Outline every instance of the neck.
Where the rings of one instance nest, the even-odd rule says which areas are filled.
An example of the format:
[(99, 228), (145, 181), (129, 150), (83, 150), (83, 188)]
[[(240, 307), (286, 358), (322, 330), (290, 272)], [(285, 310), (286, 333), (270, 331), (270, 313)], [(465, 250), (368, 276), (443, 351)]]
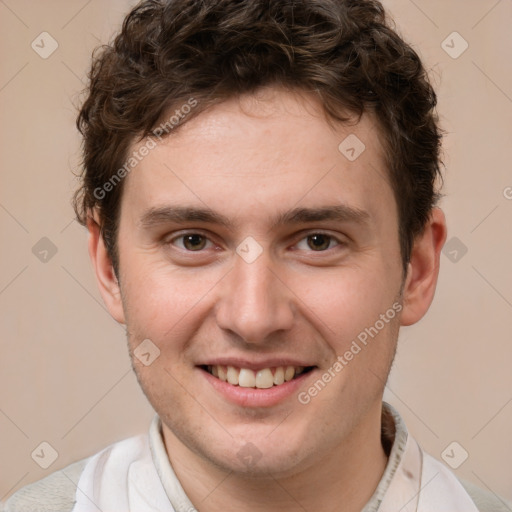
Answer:
[(293, 474), (284, 476), (273, 474), (254, 476), (222, 470), (188, 449), (164, 425), (164, 439), (171, 464), (184, 490), (193, 504), (203, 512), (216, 512), (225, 511), (227, 502), (230, 510), (239, 510), (245, 512), (292, 512), (306, 510), (337, 510), (341, 504), (343, 512), (360, 512), (371, 498), (384, 472), (387, 462), (387, 456), (381, 442), (380, 406), (363, 425), (357, 426), (352, 433), (337, 446), (330, 447), (325, 454), (319, 454), (313, 462), (296, 470)]

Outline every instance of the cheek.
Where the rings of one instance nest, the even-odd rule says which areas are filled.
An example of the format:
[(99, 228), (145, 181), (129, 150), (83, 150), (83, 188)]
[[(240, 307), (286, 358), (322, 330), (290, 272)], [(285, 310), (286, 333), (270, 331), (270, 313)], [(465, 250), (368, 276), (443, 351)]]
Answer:
[(383, 273), (377, 265), (369, 265), (364, 268), (339, 268), (330, 272), (318, 272), (318, 276), (310, 278), (314, 285), (301, 286), (299, 280), (291, 286), (303, 302), (302, 312), (324, 335), (327, 340), (331, 340), (332, 349), (341, 350), (361, 333), (379, 321), (378, 327), (381, 327), (380, 315), (385, 315), (386, 325), (378, 331), (387, 331), (388, 325), (396, 315), (396, 305), (394, 310), (393, 305), (398, 299), (399, 285), (391, 273)]
[(180, 340), (186, 335), (190, 336), (204, 312), (204, 307), (215, 290), (215, 286), (222, 278), (222, 273), (218, 269), (208, 271), (196, 269), (173, 269), (167, 264), (158, 263), (156, 264), (148, 263), (142, 258), (138, 261), (134, 260), (132, 266), (125, 265), (127, 279), (123, 287), (123, 302), (127, 323), (134, 338), (147, 338), (154, 339), (157, 343), (162, 344), (171, 339), (174, 345), (178, 345)]

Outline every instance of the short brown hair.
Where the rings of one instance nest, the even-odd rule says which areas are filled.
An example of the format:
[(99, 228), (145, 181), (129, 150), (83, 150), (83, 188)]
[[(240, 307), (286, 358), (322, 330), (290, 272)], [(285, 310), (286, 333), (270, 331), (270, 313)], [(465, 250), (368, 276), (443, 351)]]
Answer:
[(144, 0), (129, 13), (113, 43), (101, 47), (94, 53), (87, 96), (78, 116), (77, 125), (83, 137), (83, 163), (82, 182), (73, 199), (77, 219), (84, 225), (92, 208), (98, 209), (104, 241), (118, 275), (117, 233), (123, 182), (108, 188), (108, 193), (97, 193), (124, 167), (131, 144), (153, 134), (157, 126), (171, 110), (194, 98), (198, 105), (184, 118), (185, 122), (215, 103), (272, 85), (315, 93), (320, 100), (328, 119), (347, 122), (346, 111), (359, 116), (368, 111), (375, 114), (383, 133), (387, 170), (398, 207), (400, 244), (404, 270), (408, 263), (414, 238), (422, 231), (437, 200), (436, 180), (440, 174), (441, 133), (436, 112), (436, 96), (419, 56), (395, 31), (380, 2), (374, 0)]

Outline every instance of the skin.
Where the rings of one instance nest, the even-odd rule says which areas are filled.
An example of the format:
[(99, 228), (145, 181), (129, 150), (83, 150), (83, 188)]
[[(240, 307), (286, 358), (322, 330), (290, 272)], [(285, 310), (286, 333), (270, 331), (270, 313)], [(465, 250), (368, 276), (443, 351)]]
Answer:
[[(374, 118), (366, 113), (358, 123), (329, 126), (315, 97), (269, 87), (255, 95), (232, 99), (201, 113), (155, 147), (125, 179), (119, 229), (120, 278), (118, 283), (99, 231), (97, 212), (91, 212), (89, 223), (89, 249), (103, 299), (114, 319), (126, 325), (133, 366), (141, 386), (163, 423), (163, 436), (171, 464), (193, 504), (203, 512), (226, 510), (259, 511), (336, 510), (342, 502), (344, 511), (360, 511), (373, 494), (388, 461), (380, 441), (382, 395), (395, 353), (399, 327), (416, 323), (427, 311), (435, 293), (441, 249), (447, 236), (443, 211), (434, 209), (422, 234), (416, 239), (406, 277), (402, 273), (396, 201), (386, 178), (380, 132)], [(250, 359), (275, 356), (300, 358), (317, 367), (305, 380), (301, 390), (307, 390), (350, 346), (359, 333), (376, 322), (396, 302), (403, 308), (314, 399), (304, 406), (295, 394), (273, 407), (240, 407), (217, 393), (196, 366), (209, 358), (228, 355)], [(148, 208), (179, 205), (212, 209), (236, 224), (231, 228), (201, 221), (169, 222), (145, 225), (140, 221)], [(366, 212), (365, 221), (328, 220), (271, 226), (274, 215), (299, 207), (312, 208), (342, 204)], [(337, 148), (349, 134), (355, 134), (367, 147), (352, 163)], [(160, 349), (160, 356), (149, 366), (142, 365), (132, 352), (146, 338)], [(235, 250), (248, 235), (255, 239), (263, 251), (253, 263), (247, 263)], [(248, 442), (258, 450), (258, 463), (249, 465), (236, 455)], [(185, 232), (203, 234), (191, 244), (186, 244)], [(319, 232), (328, 235), (315, 245), (311, 237)]]

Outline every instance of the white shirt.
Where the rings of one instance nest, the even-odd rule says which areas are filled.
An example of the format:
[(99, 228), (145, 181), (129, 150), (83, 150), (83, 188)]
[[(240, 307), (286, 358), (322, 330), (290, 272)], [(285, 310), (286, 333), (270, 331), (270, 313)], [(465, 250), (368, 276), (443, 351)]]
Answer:
[[(196, 510), (183, 489), (170, 463), (163, 440), (160, 419), (157, 414), (153, 420), (148, 434), (132, 437), (109, 446), (91, 458), (81, 474), (76, 491), (76, 503), (72, 512), (122, 511), (129, 512), (195, 512)], [(373, 495), (361, 512), (479, 512), (474, 502), (454, 474), (445, 466), (424, 452), (408, 431), (396, 409), (383, 402), (383, 433), (395, 431), (394, 439), (386, 439), (392, 446), (384, 473)]]

